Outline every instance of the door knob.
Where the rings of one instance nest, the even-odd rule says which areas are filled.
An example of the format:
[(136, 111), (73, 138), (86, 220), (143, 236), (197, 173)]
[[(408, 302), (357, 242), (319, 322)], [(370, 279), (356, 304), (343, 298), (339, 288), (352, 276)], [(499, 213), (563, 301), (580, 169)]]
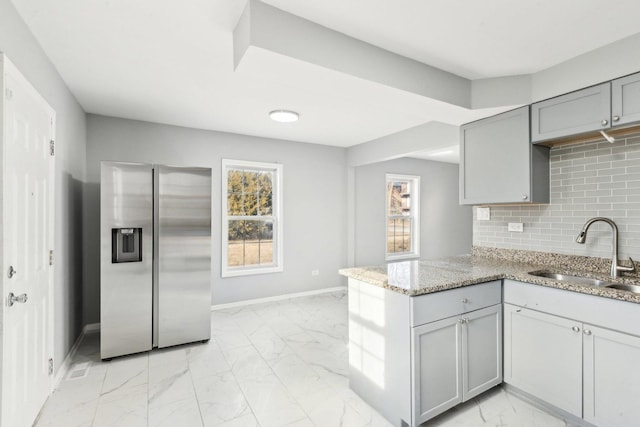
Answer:
[(28, 299), (28, 297), (26, 293), (16, 296), (11, 291), (8, 296), (8, 300), (7, 305), (10, 307), (14, 305), (14, 303), (26, 303)]
[(17, 271), (12, 267), (14, 266), (10, 266), (8, 272), (8, 277), (11, 278), (16, 274), (17, 274)]

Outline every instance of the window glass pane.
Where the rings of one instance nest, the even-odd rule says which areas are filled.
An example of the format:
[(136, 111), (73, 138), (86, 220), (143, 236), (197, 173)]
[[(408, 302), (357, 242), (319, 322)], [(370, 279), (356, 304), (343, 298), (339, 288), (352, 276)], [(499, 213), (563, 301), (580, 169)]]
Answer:
[(258, 193), (259, 197), (258, 214), (261, 215), (272, 215), (272, 203), (273, 181), (273, 172), (261, 172), (258, 181)]
[(259, 172), (251, 171), (244, 171), (244, 175), (243, 190), (245, 194), (250, 193), (257, 193), (257, 179)]
[(412, 243), (411, 240), (411, 218), (402, 218), (398, 219), (389, 219), (387, 225), (387, 249), (388, 253), (398, 253), (411, 252)]
[(253, 216), (257, 215), (258, 211), (257, 210), (257, 193), (246, 193), (244, 196), (244, 201), (243, 205), (244, 209), (244, 215), (248, 215)]
[(236, 220), (230, 220), (228, 230), (228, 265), (232, 267), (244, 265), (245, 261), (244, 260), (244, 221)]
[(228, 193), (238, 193), (238, 194), (242, 193), (242, 175), (243, 175), (241, 170), (229, 170), (228, 175), (227, 189)]
[(260, 258), (260, 246), (258, 240), (245, 240), (245, 265), (249, 266), (250, 265), (258, 265)]
[(387, 187), (388, 215), (402, 215), (409, 216), (410, 212), (411, 186), (409, 181), (391, 181), (387, 183)]
[(228, 195), (227, 214), (231, 216), (237, 216), (244, 215), (243, 204), (243, 198), (242, 194), (232, 193)]
[(260, 244), (260, 264), (273, 264), (273, 221), (261, 221), (260, 223), (258, 236)]

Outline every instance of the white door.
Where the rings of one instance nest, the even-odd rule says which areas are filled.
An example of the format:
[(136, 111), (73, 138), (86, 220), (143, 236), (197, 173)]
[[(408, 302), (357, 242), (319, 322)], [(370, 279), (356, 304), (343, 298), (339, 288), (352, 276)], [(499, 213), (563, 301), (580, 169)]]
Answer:
[[(11, 63), (4, 57), (0, 56), (3, 63), (3, 159), (2, 168), (3, 190), (2, 195), (3, 267), (3, 319), (4, 323), (2, 381), (2, 426), (30, 427), (51, 390), (52, 376), (49, 371), (49, 359), (52, 355), (52, 299), (53, 269), (50, 265), (49, 252), (53, 247), (53, 179), (54, 163), (50, 145), (54, 130), (54, 112)], [(10, 293), (18, 300), (10, 304)]]

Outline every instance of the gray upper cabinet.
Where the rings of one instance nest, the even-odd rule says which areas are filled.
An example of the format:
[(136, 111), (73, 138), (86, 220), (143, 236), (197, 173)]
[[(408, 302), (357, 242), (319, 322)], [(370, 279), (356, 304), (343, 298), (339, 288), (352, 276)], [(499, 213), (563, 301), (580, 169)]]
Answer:
[(612, 118), (612, 126), (625, 125), (636, 122), (640, 122), (640, 72), (632, 75), (613, 80), (611, 84)]
[[(531, 109), (531, 141), (535, 143), (611, 128), (611, 83), (607, 82), (602, 84), (532, 104)], [(640, 100), (636, 100), (637, 105), (640, 106)]]
[(460, 203), (464, 205), (514, 203), (549, 203), (549, 147), (531, 145), (530, 140), (529, 107), (525, 106), (511, 111), (467, 124), (461, 127), (460, 178)]

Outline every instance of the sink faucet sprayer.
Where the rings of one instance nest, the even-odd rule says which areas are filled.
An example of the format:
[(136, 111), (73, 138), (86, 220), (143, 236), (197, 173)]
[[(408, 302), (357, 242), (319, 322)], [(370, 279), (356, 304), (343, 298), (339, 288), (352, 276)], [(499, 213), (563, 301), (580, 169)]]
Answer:
[(618, 235), (618, 229), (615, 223), (610, 219), (603, 217), (595, 217), (588, 220), (584, 225), (581, 231), (575, 241), (580, 244), (584, 244), (586, 239), (588, 228), (594, 223), (600, 221), (604, 222), (610, 225), (612, 229), (612, 244), (613, 248), (611, 268), (610, 273), (612, 278), (616, 278), (618, 275), (618, 271), (635, 272), (635, 266), (633, 261), (629, 256), (629, 259), (632, 267), (622, 266), (618, 264), (618, 247), (617, 243)]

